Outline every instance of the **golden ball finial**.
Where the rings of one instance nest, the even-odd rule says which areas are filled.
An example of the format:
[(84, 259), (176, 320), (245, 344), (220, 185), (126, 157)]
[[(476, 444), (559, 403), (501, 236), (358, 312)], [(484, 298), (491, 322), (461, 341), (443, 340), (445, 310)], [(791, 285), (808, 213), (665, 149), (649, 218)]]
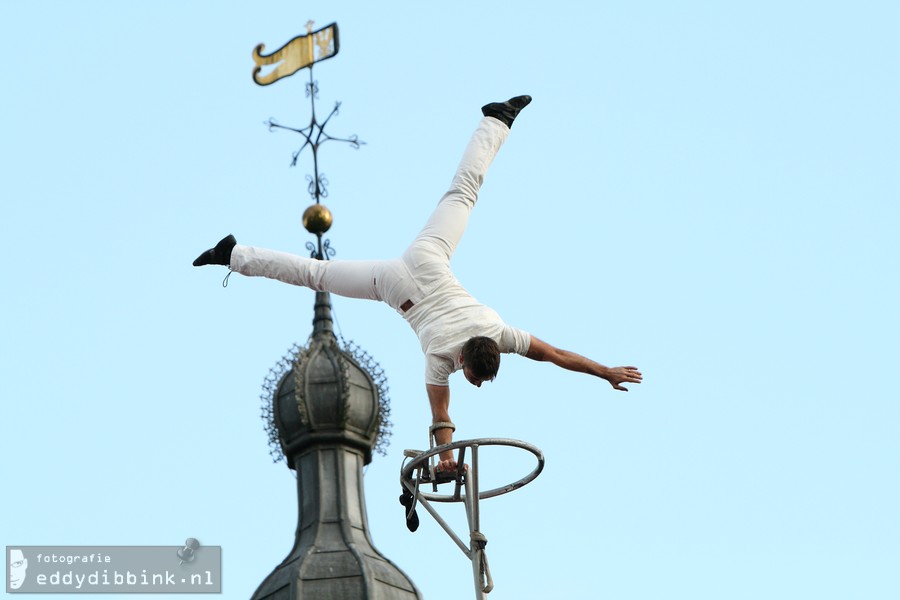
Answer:
[(321, 204), (315, 204), (308, 207), (303, 214), (302, 221), (303, 225), (309, 232), (317, 235), (321, 235), (329, 230), (333, 222), (333, 218), (332, 214), (328, 208)]

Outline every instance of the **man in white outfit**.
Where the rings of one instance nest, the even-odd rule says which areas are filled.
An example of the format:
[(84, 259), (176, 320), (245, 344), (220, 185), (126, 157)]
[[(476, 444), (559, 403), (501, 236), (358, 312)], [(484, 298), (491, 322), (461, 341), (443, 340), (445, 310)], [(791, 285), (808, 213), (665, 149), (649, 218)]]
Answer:
[[(220, 264), (247, 276), (260, 276), (343, 296), (383, 301), (399, 312), (416, 332), (426, 359), (425, 384), (433, 415), (433, 428), (436, 445), (451, 443), (453, 429), (449, 414), (449, 375), (459, 369), (475, 387), (494, 379), (498, 371), (501, 353), (516, 353), (538, 361), (549, 361), (566, 369), (590, 374), (607, 380), (616, 390), (627, 391), (621, 383), (641, 383), (642, 375), (635, 367), (606, 367), (578, 354), (556, 348), (521, 330), (506, 325), (495, 311), (477, 302), (459, 283), (450, 269), (450, 259), (464, 231), (485, 175), (497, 152), (508, 136), (514, 119), (531, 100), (531, 96), (518, 96), (507, 101), (488, 104), (482, 108), (483, 117), (473, 134), (449, 188), (423, 229), (399, 259), (366, 261), (316, 260), (264, 249), (238, 245), (233, 236), (228, 236), (196, 259), (193, 265)], [(456, 465), (452, 452), (443, 452), (438, 469), (445, 471), (455, 469)]]

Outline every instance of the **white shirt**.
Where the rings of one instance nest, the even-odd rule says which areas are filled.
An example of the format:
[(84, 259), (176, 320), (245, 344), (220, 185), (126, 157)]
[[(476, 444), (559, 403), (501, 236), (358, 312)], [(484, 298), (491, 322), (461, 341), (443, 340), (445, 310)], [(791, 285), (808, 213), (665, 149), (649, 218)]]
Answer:
[(417, 334), (426, 359), (425, 380), (428, 385), (448, 386), (450, 374), (460, 369), (459, 354), (464, 344), (472, 337), (483, 336), (493, 339), (498, 345), (501, 353), (516, 353), (524, 356), (529, 350), (531, 337), (528, 333), (505, 324), (496, 311), (480, 303), (465, 290), (455, 278), (450, 278), (403, 315)]

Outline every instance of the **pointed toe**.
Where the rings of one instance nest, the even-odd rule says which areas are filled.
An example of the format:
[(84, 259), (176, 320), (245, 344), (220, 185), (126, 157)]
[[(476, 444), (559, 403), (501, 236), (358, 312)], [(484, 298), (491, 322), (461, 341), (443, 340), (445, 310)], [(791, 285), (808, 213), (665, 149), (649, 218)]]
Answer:
[(201, 266), (211, 264), (230, 266), (231, 256), (233, 249), (236, 244), (236, 240), (233, 235), (229, 235), (224, 238), (214, 247), (205, 251), (192, 262), (193, 266)]
[(532, 101), (532, 97), (528, 95), (522, 95), (511, 98), (504, 102), (498, 102), (490, 103), (482, 107), (482, 114), (486, 117), (496, 118), (511, 128), (515, 119), (521, 111)]

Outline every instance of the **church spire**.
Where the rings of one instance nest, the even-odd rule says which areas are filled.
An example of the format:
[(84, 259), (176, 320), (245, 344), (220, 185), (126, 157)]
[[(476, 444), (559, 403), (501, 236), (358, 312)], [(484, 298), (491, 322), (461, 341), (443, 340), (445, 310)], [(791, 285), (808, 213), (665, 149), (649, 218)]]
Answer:
[[(314, 308), (313, 329), (306, 346), (297, 346), (274, 368), (264, 384), (263, 411), (274, 456), (286, 458), (288, 466), (296, 472), (299, 516), (293, 549), (255, 591), (253, 600), (343, 599), (421, 600), (421, 595), (411, 580), (374, 547), (369, 533), (363, 485), (363, 466), (372, 461), (372, 450), (381, 448), (389, 431), (387, 389), (384, 373), (366, 352), (335, 337), (330, 293), (316, 292)], [(312, 99), (312, 122), (304, 129), (294, 129), (269, 121), (270, 128), (287, 129), (301, 134), (306, 142), (294, 155), (294, 163), (307, 145), (313, 154), (313, 176), (308, 176), (310, 194), (316, 202), (303, 213), (303, 226), (317, 238), (306, 245), (312, 258), (326, 261), (335, 253), (323, 236), (333, 224), (332, 214), (319, 200), (327, 194), (318, 167), (318, 145), (333, 139), (324, 132), (324, 126), (340, 107), (338, 102), (321, 126), (314, 116), (318, 85), (312, 78), (312, 63), (309, 64), (310, 76), (306, 94)], [(336, 23), (321, 30), (296, 38), (274, 54), (261, 57), (262, 44), (253, 55), (258, 64), (253, 79), (264, 86), (296, 71), (282, 70), (278, 78), (259, 74), (262, 64), (289, 46), (308, 49), (305, 59), (334, 56), (338, 51)], [(355, 136), (343, 140), (357, 149), (361, 143)]]

